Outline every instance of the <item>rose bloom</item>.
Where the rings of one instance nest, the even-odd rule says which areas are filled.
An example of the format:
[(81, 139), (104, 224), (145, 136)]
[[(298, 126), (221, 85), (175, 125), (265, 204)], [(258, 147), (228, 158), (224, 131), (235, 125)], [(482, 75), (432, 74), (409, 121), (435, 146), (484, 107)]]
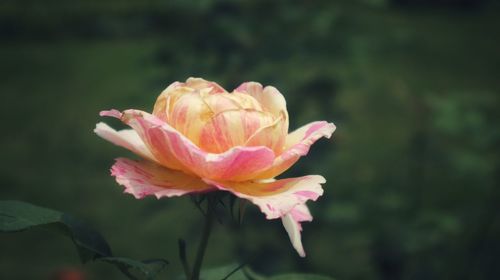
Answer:
[(277, 89), (271, 86), (264, 87), (257, 82), (245, 82), (230, 94), (216, 83), (197, 78), (189, 78), (185, 83), (174, 82), (163, 91), (157, 99), (152, 113), (131, 109), (120, 112), (116, 110), (102, 111), (99, 115), (118, 118), (133, 129), (116, 131), (104, 123), (98, 123), (94, 131), (99, 136), (140, 156), (141, 160), (118, 158), (111, 169), (111, 173), (119, 184), (124, 186), (126, 192), (139, 199), (152, 194), (158, 198), (179, 196), (187, 194), (214, 191), (228, 191), (257, 205), (268, 219), (281, 219), (293, 246), (303, 258), (305, 254), (301, 241), (301, 222), (311, 221), (312, 217), (305, 203), (309, 200), (315, 200), (324, 193), (321, 186), (326, 180), (320, 175), (311, 175), (294, 178), (274, 179), (293, 165), (302, 156), (307, 154), (311, 145), (322, 137), (330, 137), (335, 129), (334, 124), (323, 121), (312, 122), (288, 134), (289, 122), (285, 99)]

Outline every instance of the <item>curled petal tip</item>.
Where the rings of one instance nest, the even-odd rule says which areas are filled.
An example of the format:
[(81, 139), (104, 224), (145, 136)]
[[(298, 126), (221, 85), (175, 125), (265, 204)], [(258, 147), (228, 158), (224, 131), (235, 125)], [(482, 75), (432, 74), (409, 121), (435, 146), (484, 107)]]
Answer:
[(328, 128), (325, 132), (325, 137), (329, 139), (330, 137), (331, 139), (332, 134), (335, 132), (336, 128), (335, 124), (332, 123), (328, 123)]
[(301, 233), (302, 229), (301, 222), (307, 222), (312, 221), (312, 217), (306, 205), (302, 204), (295, 207), (288, 213), (281, 218), (284, 227), (288, 234), (293, 247), (296, 250), (300, 257), (305, 257), (306, 255), (302, 242), (301, 237)]
[(111, 109), (113, 110), (106, 110), (100, 111), (99, 115), (102, 116), (113, 117), (117, 118), (121, 118), (122, 114), (121, 112), (115, 109)]

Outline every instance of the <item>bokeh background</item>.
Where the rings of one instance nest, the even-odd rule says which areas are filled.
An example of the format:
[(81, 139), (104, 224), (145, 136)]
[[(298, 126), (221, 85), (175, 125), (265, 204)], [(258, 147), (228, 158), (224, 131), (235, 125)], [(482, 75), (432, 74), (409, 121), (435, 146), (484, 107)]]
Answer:
[[(197, 243), (202, 217), (188, 198), (136, 200), (123, 192), (108, 173), (115, 157), (133, 155), (102, 140), (92, 133), (100, 110), (109, 108), (150, 110), (158, 94), (171, 82), (193, 76), (214, 80), (230, 90), (248, 79), (277, 87), (287, 99), (293, 129), (314, 120), (331, 120), (339, 127), (331, 140), (320, 140), (303, 160), (284, 175), (323, 174), (327, 179), (324, 197), (309, 205), (316, 220), (305, 225), (303, 239), (308, 257), (299, 259), (279, 221), (267, 221), (253, 206), (248, 209), (242, 226), (218, 225), (207, 250), (207, 267), (245, 261), (259, 273), (310, 272), (332, 276), (338, 279), (498, 279), (500, 275), (500, 8), (497, 1), (477, 0), (350, 0), (341, 1), (189, 0), (108, 1), (88, 0), (4, 0), (0, 2), (0, 114), (3, 128), (0, 139), (0, 198), (21, 200), (71, 213), (97, 228), (109, 241), (116, 255), (143, 259), (160, 256), (172, 261), (158, 279), (167, 279), (182, 272), (177, 257), (177, 237), (186, 238), (192, 256)], [(89, 279), (124, 279), (117, 269), (100, 263), (81, 265), (71, 241), (41, 230), (14, 234), (0, 234), (0, 279), (48, 279), (61, 269), (77, 269)], [(105, 120), (119, 128), (116, 122)]]

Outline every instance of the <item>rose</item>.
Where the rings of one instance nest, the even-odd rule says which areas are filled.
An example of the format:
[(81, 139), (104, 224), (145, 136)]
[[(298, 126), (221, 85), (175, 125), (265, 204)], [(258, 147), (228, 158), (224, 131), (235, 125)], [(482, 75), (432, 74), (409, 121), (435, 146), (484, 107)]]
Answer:
[(301, 241), (301, 222), (311, 221), (312, 217), (305, 203), (309, 200), (315, 200), (324, 193), (321, 184), (325, 183), (325, 179), (317, 174), (295, 178), (273, 179), (289, 168), (302, 156), (306, 155), (311, 145), (321, 137), (329, 138), (336, 128), (333, 124), (322, 121), (312, 122), (288, 134), (288, 116), (285, 99), (276, 88), (269, 86), (264, 88), (259, 83), (251, 82), (243, 83), (230, 94), (216, 83), (197, 78), (190, 78), (184, 83), (176, 82), (167, 87), (157, 99), (152, 114), (133, 109), (120, 112), (116, 110), (102, 111), (100, 115), (118, 118), (133, 129), (116, 131), (104, 123), (98, 123), (94, 131), (104, 139), (130, 150), (144, 159), (139, 161), (122, 158), (117, 159), (111, 170), (117, 182), (125, 187), (125, 192), (140, 198), (152, 194), (158, 198), (184, 195), (190, 193), (221, 190), (230, 192), (257, 205), (269, 220), (281, 218), (293, 246), (301, 256), (306, 256)]

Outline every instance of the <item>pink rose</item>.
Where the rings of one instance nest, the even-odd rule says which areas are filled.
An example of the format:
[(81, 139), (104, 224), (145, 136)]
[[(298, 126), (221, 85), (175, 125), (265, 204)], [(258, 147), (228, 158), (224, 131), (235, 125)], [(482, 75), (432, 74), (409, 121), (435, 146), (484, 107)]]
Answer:
[(321, 175), (310, 175), (296, 178), (274, 179), (293, 165), (302, 156), (307, 154), (311, 145), (322, 137), (330, 137), (335, 129), (334, 124), (323, 121), (312, 122), (288, 134), (288, 116), (285, 99), (276, 88), (269, 86), (263, 88), (261, 84), (253, 82), (243, 83), (230, 94), (217, 84), (198, 78), (190, 78), (184, 83), (176, 82), (167, 87), (158, 97), (152, 113), (132, 109), (121, 112), (116, 110), (102, 111), (100, 115), (118, 118), (133, 129), (117, 131), (101, 122), (96, 125), (95, 133), (106, 140), (130, 150), (144, 159), (137, 161), (119, 157), (110, 169), (117, 182), (125, 187), (125, 191), (139, 198), (149, 195), (172, 197), (191, 193), (221, 190), (228, 191), (257, 205), (268, 219), (281, 219), (294, 247), (301, 256), (306, 256), (301, 241), (301, 222), (311, 221), (312, 217), (305, 203), (309, 200), (315, 200), (324, 193), (321, 185), (326, 181)]

